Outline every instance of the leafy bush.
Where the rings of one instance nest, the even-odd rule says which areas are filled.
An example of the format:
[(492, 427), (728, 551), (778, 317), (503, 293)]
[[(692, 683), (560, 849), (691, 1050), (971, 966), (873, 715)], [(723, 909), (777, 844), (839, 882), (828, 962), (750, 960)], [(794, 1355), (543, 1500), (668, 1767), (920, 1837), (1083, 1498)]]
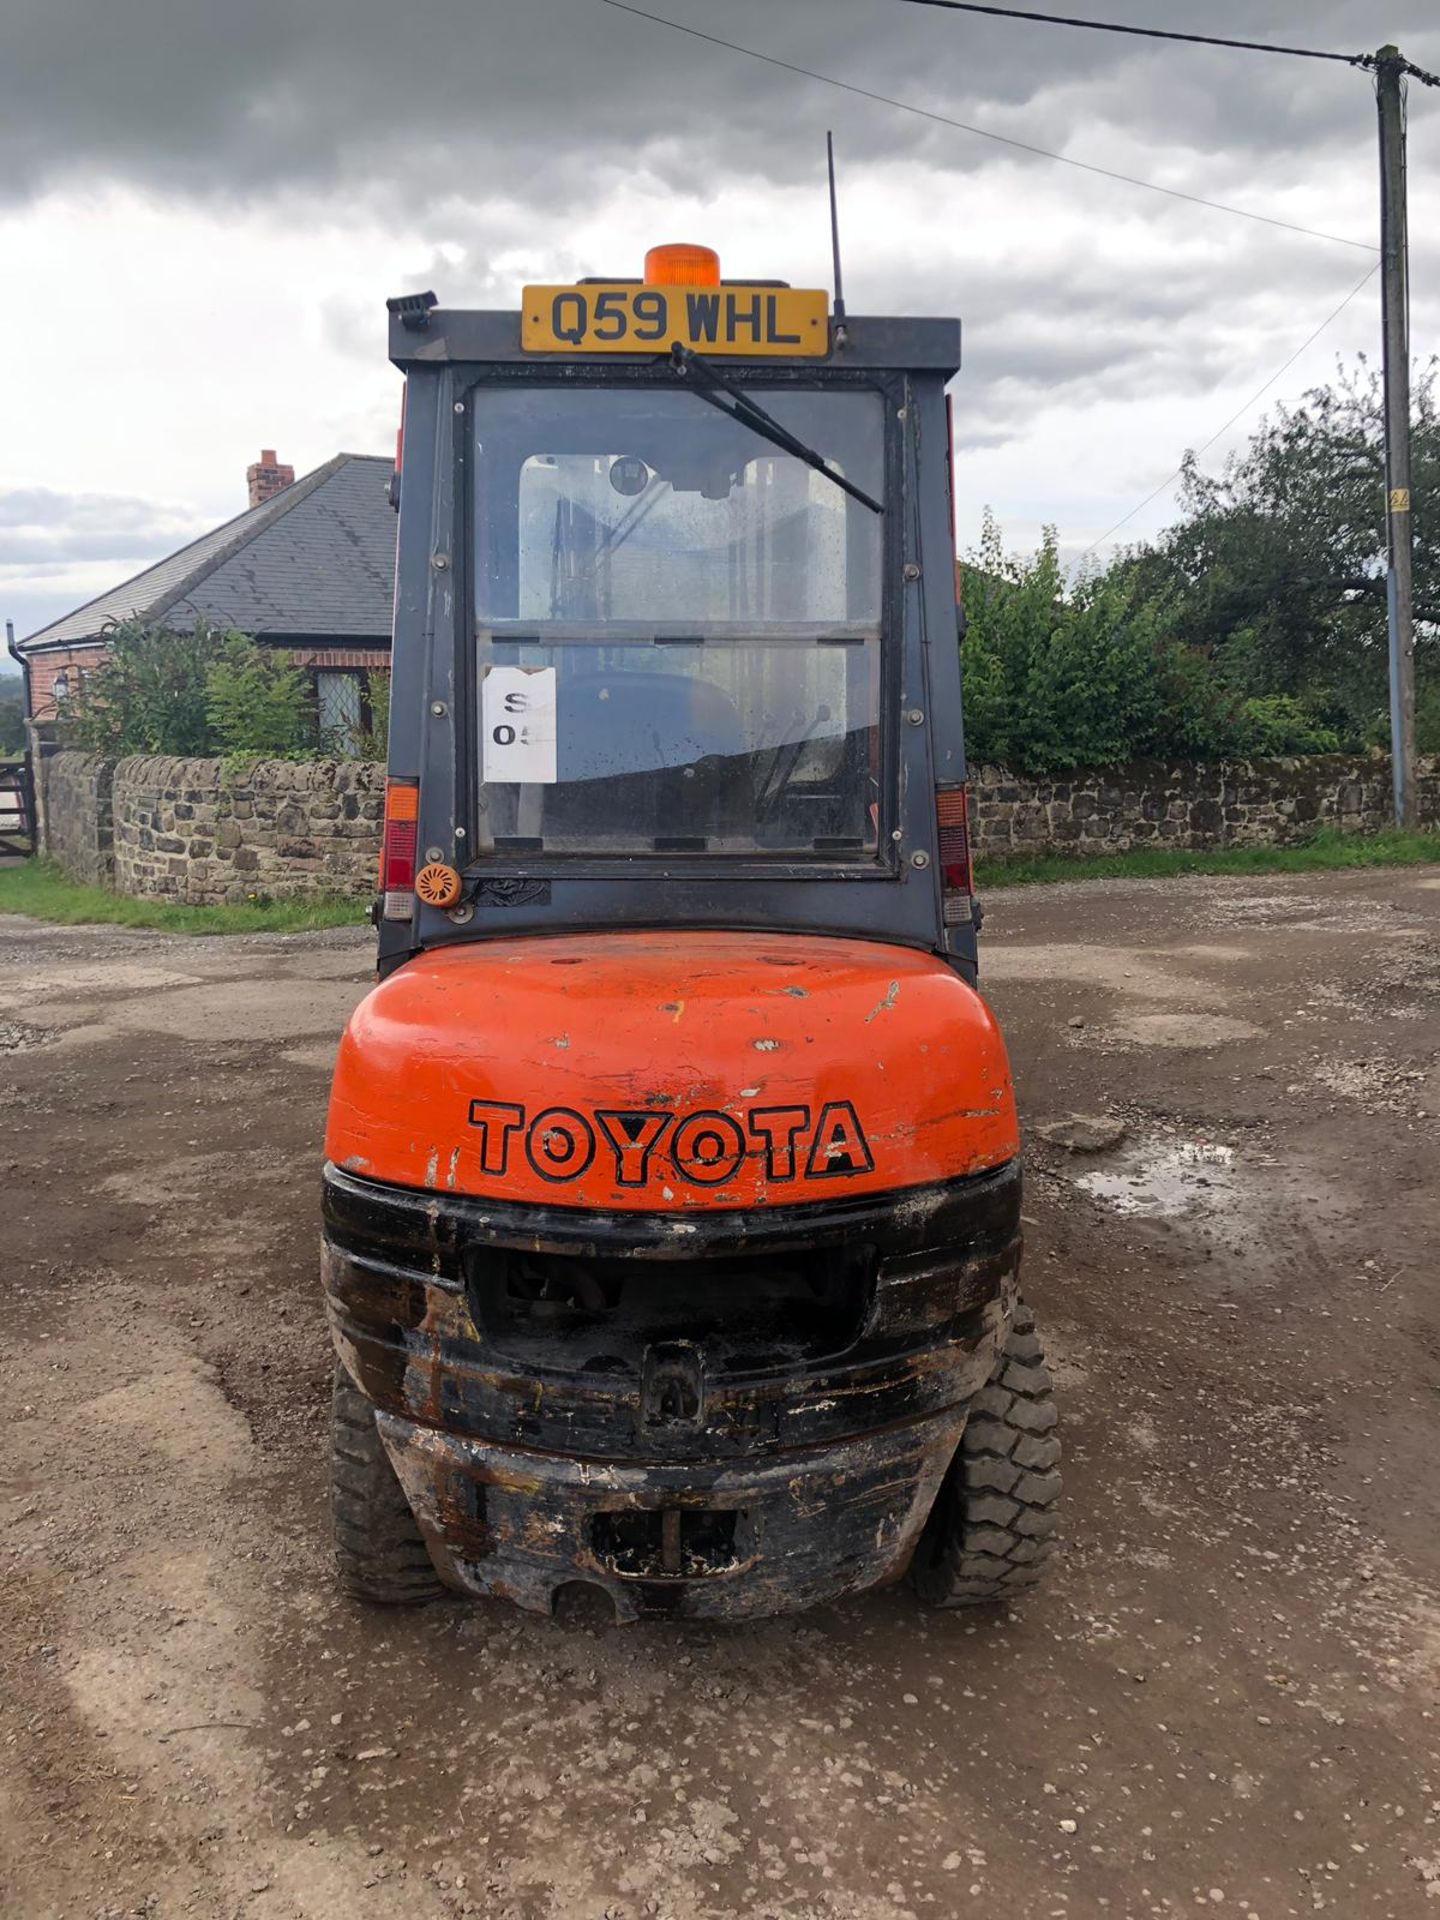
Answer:
[(203, 756), (294, 758), (321, 751), (357, 752), (364, 758), (384, 759), (388, 740), (389, 673), (371, 675), (372, 725), (356, 742), (319, 741), (316, 734), (313, 704), (306, 676), (283, 657), (235, 632), (221, 632), (201, 620), (190, 634), (128, 622), (108, 632), (106, 660), (83, 680), (65, 707), (59, 730), (67, 743), (114, 758), (146, 753)]
[(1293, 755), (1339, 752), (1341, 747), (1340, 736), (1334, 728), (1320, 724), (1302, 702), (1285, 693), (1249, 698), (1240, 707), (1239, 725), (1244, 751), (1257, 756)]
[(103, 664), (85, 676), (66, 704), (62, 731), (69, 743), (114, 759), (132, 754), (212, 755), (221, 749), (207, 711), (207, 683), (218, 643), (214, 631), (201, 621), (193, 633), (178, 633), (130, 622), (117, 625), (106, 635), (108, 654)]
[(1240, 701), (1224, 665), (1202, 650), (1168, 638), (1158, 652), (1155, 668), (1162, 716), (1146, 751), (1164, 758), (1208, 760), (1229, 758), (1242, 751), (1243, 736), (1240, 721)]
[(1128, 574), (1114, 568), (1067, 585), (1060, 563), (1056, 534), (1047, 528), (1040, 551), (1030, 559), (1007, 555), (994, 519), (987, 515), (977, 562), (964, 574), (968, 632), (962, 649), (968, 756), (973, 764), (1002, 764), (1029, 774), (1111, 765), (1149, 754), (1208, 756), (1234, 752), (1238, 746), (1237, 703), (1208, 660), (1171, 637), (1172, 608), (1168, 596), (1142, 593)]
[[(1277, 691), (1267, 672), (1267, 642), (1256, 627), (1242, 622), (1218, 637), (1195, 643), (1183, 638), (1188, 614), (1184, 587), (1128, 554), (1104, 572), (1066, 582), (1053, 530), (1046, 530), (1039, 553), (1023, 558), (1005, 553), (999, 530), (987, 513), (979, 551), (963, 573), (968, 629), (962, 652), (968, 754), (972, 764), (1002, 764), (1031, 775), (1105, 766), (1149, 755), (1195, 759), (1328, 753), (1359, 747), (1365, 736), (1354, 727), (1350, 698), (1317, 675), (1304, 693)], [(1422, 670), (1417, 718), (1421, 752), (1440, 745), (1440, 691)], [(1378, 715), (1371, 734), (1376, 744), (1388, 744), (1388, 728)]]
[(1427, 755), (1440, 754), (1440, 673), (1433, 670), (1428, 674), (1418, 672), (1416, 694), (1416, 722), (1417, 752)]
[(385, 762), (388, 758), (390, 709), (392, 680), (390, 672), (373, 669), (368, 674), (368, 691), (370, 707), (370, 726), (361, 737), (358, 757), (366, 760)]
[(268, 758), (289, 758), (300, 754), (310, 742), (312, 731), (309, 694), (303, 673), (241, 635), (233, 632), (225, 637), (206, 672), (205, 705), (208, 721), (221, 750), (228, 754), (251, 754)]

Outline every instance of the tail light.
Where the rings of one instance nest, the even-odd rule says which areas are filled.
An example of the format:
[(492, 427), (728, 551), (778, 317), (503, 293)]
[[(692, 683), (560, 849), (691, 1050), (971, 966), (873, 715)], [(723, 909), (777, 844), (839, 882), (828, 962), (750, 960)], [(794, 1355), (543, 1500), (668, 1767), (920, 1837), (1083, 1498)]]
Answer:
[(941, 876), (943, 923), (948, 926), (969, 924), (972, 919), (972, 875), (968, 818), (968, 790), (964, 785), (936, 790), (937, 845)]
[(391, 779), (386, 786), (384, 828), (381, 854), (379, 884), (383, 899), (383, 917), (388, 920), (411, 920), (414, 915), (414, 893), (418, 830), (419, 781), (411, 779)]

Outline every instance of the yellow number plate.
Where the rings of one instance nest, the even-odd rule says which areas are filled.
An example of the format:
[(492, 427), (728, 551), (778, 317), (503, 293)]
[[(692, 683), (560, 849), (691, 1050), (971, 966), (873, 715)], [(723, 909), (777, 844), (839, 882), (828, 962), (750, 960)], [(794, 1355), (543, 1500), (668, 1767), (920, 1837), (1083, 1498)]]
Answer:
[(537, 353), (594, 354), (602, 353), (663, 354), (677, 341), (702, 354), (754, 357), (822, 357), (829, 352), (828, 295), (824, 290), (780, 289), (739, 286), (711, 287), (592, 286), (534, 286), (523, 289), (521, 349)]

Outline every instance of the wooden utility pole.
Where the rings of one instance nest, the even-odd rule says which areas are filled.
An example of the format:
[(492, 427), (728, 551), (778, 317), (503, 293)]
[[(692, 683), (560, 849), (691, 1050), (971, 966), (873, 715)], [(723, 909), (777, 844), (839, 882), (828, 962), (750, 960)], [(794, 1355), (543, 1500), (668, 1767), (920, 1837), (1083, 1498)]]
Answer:
[(1411, 427), (1406, 149), (1403, 87), (1408, 65), (1395, 46), (1384, 46), (1376, 56), (1381, 171), (1383, 360), (1388, 570), (1387, 584), (1392, 761), (1395, 822), (1402, 827), (1417, 826), (1414, 648), (1410, 431)]

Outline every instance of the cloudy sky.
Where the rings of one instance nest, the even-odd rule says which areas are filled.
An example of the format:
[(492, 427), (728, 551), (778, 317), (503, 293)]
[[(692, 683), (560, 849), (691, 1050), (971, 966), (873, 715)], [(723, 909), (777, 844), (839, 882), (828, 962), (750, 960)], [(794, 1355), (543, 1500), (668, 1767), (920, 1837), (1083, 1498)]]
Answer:
[[(892, 0), (643, 0), (651, 12), (1007, 138), (1335, 237), (1315, 238), (1123, 184), (851, 94), (589, 0), (8, 0), (0, 79), (0, 611), (23, 635), (244, 506), (244, 467), (271, 445), (301, 473), (339, 450), (385, 452), (393, 443), (399, 380), (384, 360), (384, 296), (433, 285), (446, 305), (514, 306), (524, 281), (637, 272), (647, 244), (688, 237), (718, 246), (727, 273), (827, 283), (824, 130), (837, 130), (848, 302), (852, 312), (959, 313), (968, 362), (955, 387), (961, 543), (973, 541), (988, 503), (1017, 548), (1054, 522), (1070, 557), (1081, 556), (1255, 393), (1368, 272), (1377, 218), (1372, 82), (1346, 66), (1209, 50), (945, 13)], [(1440, 11), (1434, 0), (1070, 0), (1063, 11), (1356, 52), (1393, 38), (1418, 65), (1440, 70)], [(1440, 91), (1411, 89), (1413, 320), (1417, 358), (1440, 345)], [(1378, 341), (1378, 281), (1372, 281), (1209, 455), (1217, 463), (1257, 417)], [(1174, 503), (1168, 491), (1126, 525), (1122, 540), (1159, 529)]]

